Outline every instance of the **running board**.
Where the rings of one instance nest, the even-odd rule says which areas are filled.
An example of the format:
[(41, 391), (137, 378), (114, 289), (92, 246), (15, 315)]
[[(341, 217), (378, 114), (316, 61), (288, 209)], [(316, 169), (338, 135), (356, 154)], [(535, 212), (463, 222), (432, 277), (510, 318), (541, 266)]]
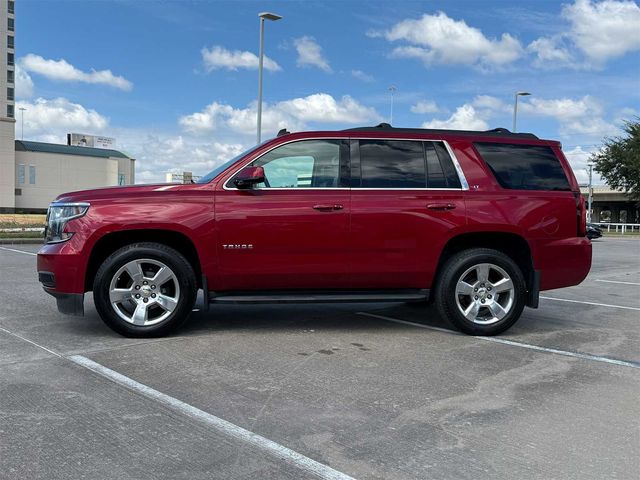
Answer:
[(261, 292), (257, 291), (243, 292), (209, 292), (209, 303), (241, 304), (282, 303), (328, 303), (371, 302), (417, 302), (429, 300), (429, 289), (410, 289), (405, 290), (361, 291), (332, 291), (328, 292), (316, 291), (299, 291)]

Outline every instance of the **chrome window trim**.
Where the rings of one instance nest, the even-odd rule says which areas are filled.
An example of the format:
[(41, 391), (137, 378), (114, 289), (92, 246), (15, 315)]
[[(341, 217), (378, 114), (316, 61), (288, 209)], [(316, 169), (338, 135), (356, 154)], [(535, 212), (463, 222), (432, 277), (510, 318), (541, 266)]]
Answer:
[(442, 142), (451, 158), (452, 162), (457, 173), (461, 184), (461, 188), (431, 188), (427, 187), (421, 188), (367, 188), (335, 187), (279, 187), (259, 188), (249, 189), (255, 191), (276, 191), (280, 190), (289, 191), (309, 190), (313, 191), (326, 190), (395, 190), (404, 191), (409, 190), (426, 191), (433, 190), (462, 191), (469, 190), (469, 186), (463, 171), (456, 156), (450, 146), (448, 141), (440, 139), (422, 139), (398, 137), (389, 138), (371, 137), (314, 137), (310, 138), (294, 139), (274, 146), (260, 155), (250, 160), (234, 171), (229, 178), (223, 185), (223, 190), (230, 191), (237, 191), (242, 190), (237, 188), (228, 186), (228, 184), (237, 173), (248, 165), (275, 149), (288, 144), (302, 141), (325, 140), (394, 140), (424, 142)]

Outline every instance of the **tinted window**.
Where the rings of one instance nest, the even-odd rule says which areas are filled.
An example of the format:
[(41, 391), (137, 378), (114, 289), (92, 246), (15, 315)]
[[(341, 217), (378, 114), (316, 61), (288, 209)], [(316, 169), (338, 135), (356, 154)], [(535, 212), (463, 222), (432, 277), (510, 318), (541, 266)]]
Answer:
[(427, 171), (428, 179), (427, 184), (429, 188), (447, 188), (447, 181), (441, 164), (436, 152), (433, 142), (429, 142), (425, 144), (425, 148), (427, 164)]
[(359, 144), (361, 173), (361, 187), (376, 188), (426, 188), (426, 177), (425, 162), (422, 142), (410, 141), (361, 140)]
[(550, 147), (544, 146), (518, 145), (490, 143), (475, 143), (475, 147), (492, 171), (500, 185), (505, 188), (512, 189), (537, 190), (570, 190), (566, 176), (559, 161)]
[(456, 170), (453, 164), (453, 162), (447, 150), (442, 142), (434, 142), (434, 146), (441, 164), (445, 177), (447, 180), (447, 186), (450, 188), (461, 188), (460, 179)]
[(346, 143), (338, 140), (309, 140), (286, 144), (269, 152), (253, 162), (253, 166), (262, 166), (265, 172), (266, 182), (257, 186), (261, 188), (332, 188), (339, 187), (341, 149), (346, 147)]

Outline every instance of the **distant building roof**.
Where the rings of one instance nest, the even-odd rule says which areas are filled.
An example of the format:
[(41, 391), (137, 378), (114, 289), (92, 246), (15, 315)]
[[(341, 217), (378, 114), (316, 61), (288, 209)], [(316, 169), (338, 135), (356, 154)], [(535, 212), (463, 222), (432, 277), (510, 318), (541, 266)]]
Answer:
[(104, 158), (114, 157), (125, 158), (132, 158), (127, 155), (117, 150), (65, 145), (63, 144), (57, 144), (40, 142), (15, 140), (15, 151), (26, 151), (44, 153), (48, 153), (72, 155), (86, 156)]

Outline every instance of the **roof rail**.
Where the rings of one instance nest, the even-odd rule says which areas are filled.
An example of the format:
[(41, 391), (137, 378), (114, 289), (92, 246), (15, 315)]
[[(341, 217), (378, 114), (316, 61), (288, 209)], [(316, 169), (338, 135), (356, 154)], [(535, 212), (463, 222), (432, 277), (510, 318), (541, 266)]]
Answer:
[(440, 129), (403, 128), (396, 128), (387, 123), (381, 123), (376, 126), (370, 126), (351, 128), (342, 130), (348, 132), (371, 132), (383, 130), (389, 130), (398, 133), (423, 134), (439, 134), (460, 135), (465, 136), (469, 135), (480, 136), (505, 137), (519, 138), (538, 139), (537, 136), (531, 133), (514, 133), (505, 128), (496, 128), (484, 131), (466, 130)]

